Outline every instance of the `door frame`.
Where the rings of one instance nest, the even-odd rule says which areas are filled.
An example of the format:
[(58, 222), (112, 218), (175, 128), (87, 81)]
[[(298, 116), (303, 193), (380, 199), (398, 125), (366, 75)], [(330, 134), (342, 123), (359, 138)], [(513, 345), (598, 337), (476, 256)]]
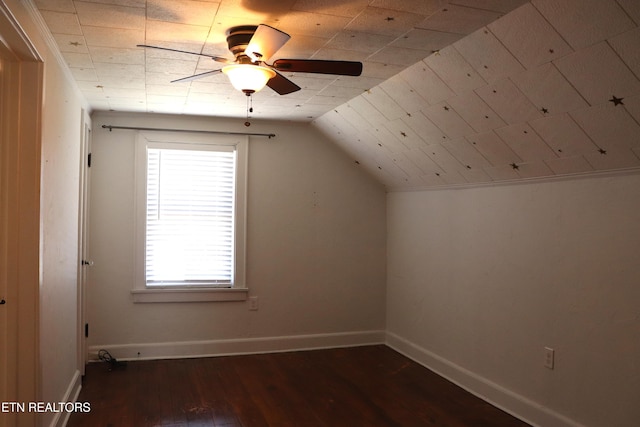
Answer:
[(89, 231), (90, 199), (89, 195), (90, 187), (91, 125), (89, 117), (83, 109), (81, 113), (81, 138), (80, 161), (79, 210), (78, 268), (78, 370), (84, 377), (85, 367), (88, 362), (88, 351), (87, 347), (88, 335), (88, 319), (86, 307), (89, 273), (89, 267), (94, 263), (90, 261), (89, 246)]
[[(0, 212), (0, 229), (3, 233), (0, 249), (0, 265), (4, 267), (0, 277), (4, 284), (6, 304), (0, 306), (5, 323), (4, 342), (7, 357), (2, 361), (6, 376), (4, 382), (0, 382), (2, 400), (18, 402), (38, 401), (41, 394), (40, 385), (39, 312), (39, 289), (41, 281), (41, 225), (40, 202), (41, 167), (41, 124), (44, 72), (43, 61), (4, 1), (0, 0), (0, 27), (4, 54), (7, 58), (3, 63), (4, 83), (2, 117), (3, 126), (0, 135), (0, 187), (2, 194)], [(37, 413), (7, 413), (0, 418), (0, 426), (32, 426), (37, 424)]]

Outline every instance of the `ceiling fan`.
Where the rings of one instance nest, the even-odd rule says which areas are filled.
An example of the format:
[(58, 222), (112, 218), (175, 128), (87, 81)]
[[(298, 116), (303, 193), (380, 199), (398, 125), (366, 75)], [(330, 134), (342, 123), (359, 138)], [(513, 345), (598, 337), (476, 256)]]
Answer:
[(224, 57), (191, 52), (155, 46), (141, 44), (136, 46), (176, 52), (207, 57), (226, 65), (220, 69), (205, 72), (172, 81), (172, 83), (191, 81), (222, 72), (228, 76), (233, 86), (248, 96), (260, 90), (266, 85), (279, 94), (284, 95), (300, 90), (299, 86), (284, 76), (279, 72), (298, 72), (353, 76), (359, 76), (362, 71), (362, 63), (353, 61), (290, 59), (277, 59), (271, 64), (266, 63), (291, 37), (286, 33), (267, 25), (256, 25), (235, 26), (229, 29), (226, 38), (229, 50), (235, 55), (235, 60), (230, 60)]

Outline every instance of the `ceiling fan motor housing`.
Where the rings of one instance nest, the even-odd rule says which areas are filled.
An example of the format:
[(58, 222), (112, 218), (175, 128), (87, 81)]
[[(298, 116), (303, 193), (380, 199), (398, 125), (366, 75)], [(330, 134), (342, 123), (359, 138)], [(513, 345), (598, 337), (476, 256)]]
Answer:
[(227, 32), (227, 38), (226, 38), (229, 50), (233, 53), (238, 63), (252, 63), (251, 59), (245, 54), (245, 50), (258, 27), (254, 25), (245, 25), (243, 26), (238, 26), (230, 28)]

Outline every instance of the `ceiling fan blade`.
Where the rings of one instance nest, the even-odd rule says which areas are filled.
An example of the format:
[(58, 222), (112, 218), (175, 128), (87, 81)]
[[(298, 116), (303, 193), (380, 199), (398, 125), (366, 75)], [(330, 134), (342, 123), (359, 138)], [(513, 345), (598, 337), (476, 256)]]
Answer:
[(138, 44), (137, 47), (151, 48), (156, 49), (174, 52), (200, 56), (211, 58), (215, 61), (223, 63), (227, 63), (232, 62), (226, 58), (217, 56), (198, 53), (180, 50), (150, 45)]
[(214, 70), (201, 73), (183, 78), (178, 79), (171, 81), (171, 83), (184, 82), (186, 82), (199, 79), (206, 77), (210, 75), (213, 75), (221, 72), (221, 69), (216, 69), (218, 70)]
[(285, 95), (300, 90), (301, 88), (293, 82), (282, 75), (276, 72), (276, 75), (272, 78), (268, 80), (267, 85), (269, 87), (280, 95)]
[(267, 25), (261, 24), (257, 28), (250, 41), (245, 49), (245, 54), (250, 57), (252, 61), (264, 61), (271, 57), (274, 53), (287, 43), (291, 37), (288, 34)]
[(338, 75), (357, 76), (361, 75), (363, 67), (362, 62), (346, 61), (322, 60), (281, 59), (277, 59), (273, 64), (272, 67), (280, 71), (293, 72), (300, 72)]

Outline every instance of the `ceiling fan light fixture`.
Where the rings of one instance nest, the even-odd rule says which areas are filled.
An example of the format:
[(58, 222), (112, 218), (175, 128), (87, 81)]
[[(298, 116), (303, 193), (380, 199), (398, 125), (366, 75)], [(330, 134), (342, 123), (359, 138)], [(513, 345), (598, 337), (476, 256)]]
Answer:
[(264, 88), (268, 81), (276, 75), (274, 71), (266, 67), (248, 64), (236, 64), (234, 65), (229, 65), (222, 68), (222, 72), (227, 75), (234, 88), (246, 94), (249, 94), (257, 92)]

